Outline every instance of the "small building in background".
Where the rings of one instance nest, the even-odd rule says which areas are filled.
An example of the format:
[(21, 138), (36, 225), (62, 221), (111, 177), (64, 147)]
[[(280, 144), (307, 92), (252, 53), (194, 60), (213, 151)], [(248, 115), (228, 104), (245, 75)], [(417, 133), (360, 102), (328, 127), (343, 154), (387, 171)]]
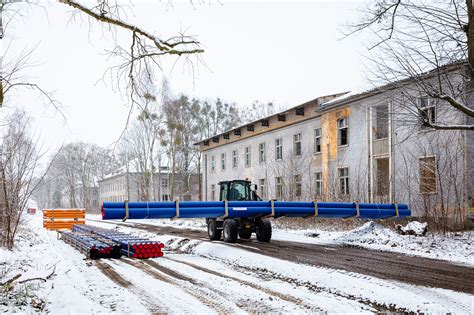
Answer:
[[(138, 172), (135, 170), (122, 168), (99, 181), (99, 203), (107, 202), (138, 201), (169, 201), (178, 198), (181, 200), (199, 200), (199, 178), (197, 174), (192, 174), (188, 176), (184, 176), (180, 174), (174, 174), (170, 173), (169, 168), (162, 166), (159, 172), (155, 172), (152, 178), (148, 173)], [(170, 183), (174, 183), (173, 190)]]

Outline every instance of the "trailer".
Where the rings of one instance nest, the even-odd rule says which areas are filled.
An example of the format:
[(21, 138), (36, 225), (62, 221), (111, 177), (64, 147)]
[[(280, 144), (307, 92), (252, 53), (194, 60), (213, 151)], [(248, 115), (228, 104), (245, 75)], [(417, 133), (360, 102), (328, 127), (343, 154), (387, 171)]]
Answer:
[(220, 201), (181, 201), (177, 200), (173, 202), (104, 202), (102, 208), (102, 220), (120, 219), (124, 221), (128, 219), (152, 219), (205, 218), (207, 226), (209, 240), (220, 240), (222, 236), (225, 242), (234, 243), (239, 239), (249, 239), (254, 232), (259, 242), (270, 242), (272, 234), (272, 226), (269, 218), (290, 217), (298, 217), (345, 218), (356, 217), (366, 219), (384, 219), (394, 217), (409, 217), (412, 213), (406, 204), (384, 204), (329, 202), (321, 202), (313, 201), (309, 202), (279, 201), (275, 200), (263, 201), (256, 193), (249, 181), (241, 180), (220, 182)]

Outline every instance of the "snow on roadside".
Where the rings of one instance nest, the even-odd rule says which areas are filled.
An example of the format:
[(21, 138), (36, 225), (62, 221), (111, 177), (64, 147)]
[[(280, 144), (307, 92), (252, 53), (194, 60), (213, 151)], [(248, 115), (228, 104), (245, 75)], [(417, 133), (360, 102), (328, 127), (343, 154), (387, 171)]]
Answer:
[(40, 211), (35, 215), (25, 215), (25, 224), (12, 252), (0, 248), (0, 266), (10, 269), (4, 279), (8, 279), (17, 274), (23, 274), (17, 281), (39, 277), (44, 278), (51, 276), (46, 282), (40, 280), (28, 282), (29, 287), (22, 285), (14, 286), (19, 290), (29, 294), (23, 300), (11, 301), (5, 304), (0, 304), (0, 313), (24, 312), (28, 314), (42, 309), (33, 308), (30, 302), (43, 304), (42, 311), (56, 314), (79, 313), (109, 313), (117, 310), (121, 312), (146, 312), (147, 308), (136, 299), (130, 299), (130, 293), (110, 280), (92, 264), (87, 262), (84, 255), (67, 244), (57, 240), (56, 232), (47, 231), (42, 226), (42, 215)]
[[(281, 260), (276, 258), (249, 252), (238, 248), (215, 243), (203, 242), (194, 240), (187, 243), (181, 249), (193, 254), (217, 260), (218, 264), (243, 268), (249, 270), (256, 270), (266, 274), (267, 278), (284, 279), (298, 286), (306, 286), (310, 285), (332, 294), (348, 297), (354, 297), (359, 300), (364, 300), (413, 312), (444, 313), (448, 312), (460, 314), (470, 314), (472, 305), (472, 295), (456, 292), (450, 290), (411, 285), (395, 281), (390, 281), (346, 271), (309, 266)], [(210, 268), (218, 268), (210, 261), (206, 267)]]
[[(449, 312), (463, 314), (470, 313), (472, 302), (472, 295), (439, 288), (431, 288), (403, 283), (345, 271), (304, 265), (246, 251), (235, 246), (231, 246), (221, 243), (192, 240), (180, 237), (167, 235), (159, 235), (152, 233), (138, 230), (132, 227), (116, 226), (120, 231), (139, 234), (166, 244), (165, 250), (177, 250), (188, 255), (172, 255), (173, 259), (189, 262), (241, 279), (258, 274), (265, 280), (258, 283), (287, 294), (298, 295), (302, 292), (293, 292), (291, 288), (311, 287), (321, 291), (323, 295), (314, 297), (319, 306), (331, 310), (337, 308), (339, 312), (347, 312), (350, 308), (358, 312), (366, 310), (355, 304), (348, 303), (344, 300), (354, 298), (351, 302), (362, 301), (396, 309), (416, 312), (443, 313)], [(360, 238), (378, 227), (371, 224), (347, 233), (338, 235), (341, 241), (349, 241), (353, 238)], [(91, 221), (90, 224), (111, 228), (112, 224)], [(166, 252), (164, 259), (158, 259), (162, 265), (168, 255)], [(333, 300), (334, 296), (340, 297), (338, 303)], [(178, 268), (179, 272), (187, 272), (182, 268)], [(282, 284), (292, 283), (294, 286), (286, 286)], [(345, 310), (342, 305), (347, 306)]]
[[(373, 250), (394, 252), (408, 255), (428, 258), (442, 260), (474, 266), (474, 231), (465, 232), (460, 236), (453, 236), (449, 237), (445, 236), (432, 234), (424, 236), (402, 235), (393, 230), (371, 221), (358, 228), (346, 231), (329, 231), (318, 229), (296, 230), (273, 228), (273, 232), (272, 239), (277, 240), (317, 244), (328, 244), (356, 246)], [(135, 222), (159, 226), (171, 226), (177, 228), (186, 228), (204, 230), (207, 228), (203, 219), (182, 219), (176, 220), (148, 219), (146, 220), (129, 220), (126, 222), (131, 224)], [(425, 226), (421, 223), (415, 221), (407, 224), (405, 228), (416, 229), (421, 229)], [(101, 220), (100, 216), (89, 216), (87, 217), (96, 220)]]
[(348, 245), (361, 247), (373, 250), (396, 252), (409, 255), (442, 260), (474, 266), (474, 232), (466, 232), (461, 236), (446, 237), (439, 235), (418, 236), (408, 235), (401, 235), (390, 229), (371, 221), (358, 228), (347, 231), (338, 231), (308, 230), (300, 231), (275, 229), (273, 235), (273, 239), (286, 240), (308, 243)]

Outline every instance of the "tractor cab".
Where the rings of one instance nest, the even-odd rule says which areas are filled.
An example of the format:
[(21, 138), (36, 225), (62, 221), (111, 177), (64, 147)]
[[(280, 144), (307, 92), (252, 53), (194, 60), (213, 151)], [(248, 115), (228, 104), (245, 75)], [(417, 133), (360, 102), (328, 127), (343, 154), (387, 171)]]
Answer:
[(250, 181), (246, 180), (233, 180), (229, 181), (222, 181), (218, 183), (220, 186), (220, 195), (219, 200), (222, 201), (226, 200), (231, 201), (261, 201), (262, 199), (257, 195), (256, 191), (257, 187), (256, 185), (252, 185)]

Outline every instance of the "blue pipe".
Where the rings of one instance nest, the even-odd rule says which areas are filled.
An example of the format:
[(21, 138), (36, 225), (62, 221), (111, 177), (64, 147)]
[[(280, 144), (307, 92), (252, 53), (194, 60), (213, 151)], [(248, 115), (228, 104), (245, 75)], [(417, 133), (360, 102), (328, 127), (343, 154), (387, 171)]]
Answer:
[[(173, 202), (134, 202), (128, 204), (129, 208), (129, 219), (164, 218), (171, 218), (176, 216), (176, 204)], [(224, 216), (225, 212), (224, 202), (216, 201), (208, 202), (205, 201), (201, 202), (179, 202), (179, 218), (215, 218)], [(228, 217), (239, 218), (244, 218), (270, 215), (272, 211), (270, 201), (233, 201), (228, 203)], [(274, 205), (275, 217), (285, 216), (294, 217), (306, 217), (314, 214), (315, 210), (315, 206), (314, 202), (288, 202), (276, 201)], [(356, 204), (352, 203), (334, 203), (323, 202), (317, 203), (318, 209), (318, 216), (328, 218), (341, 218), (357, 216)], [(395, 204), (365, 204), (359, 204), (359, 213), (361, 218), (368, 218), (372, 219), (385, 218), (396, 216)], [(125, 204), (122, 202), (106, 202), (103, 206), (103, 220), (125, 218)], [(398, 204), (399, 217), (406, 217), (411, 215), (411, 211), (406, 204)]]

